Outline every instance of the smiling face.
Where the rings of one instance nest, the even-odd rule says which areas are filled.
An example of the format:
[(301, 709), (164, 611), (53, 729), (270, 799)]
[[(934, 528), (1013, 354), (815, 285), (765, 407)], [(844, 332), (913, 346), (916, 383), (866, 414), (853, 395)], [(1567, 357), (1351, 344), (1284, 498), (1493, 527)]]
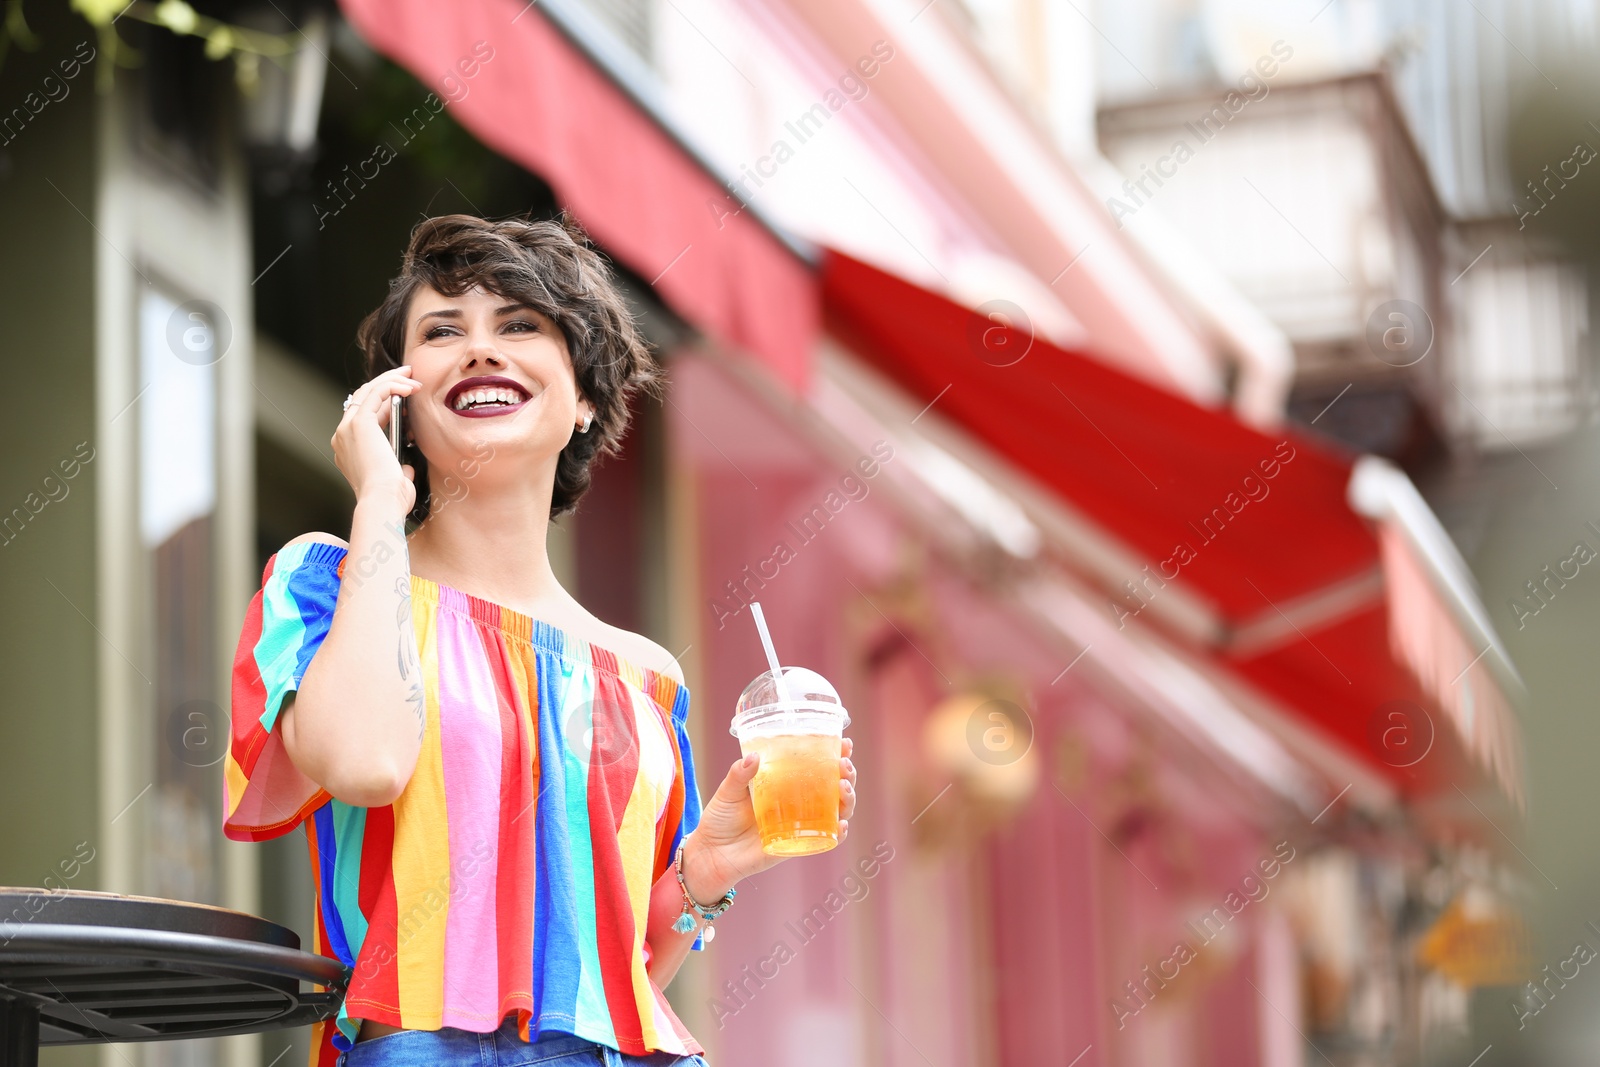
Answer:
[[(493, 482), (508, 492), (551, 480), (550, 516), (568, 514), (591, 485), (591, 467), (597, 456), (619, 454), (637, 396), (661, 397), (664, 375), (649, 350), (611, 268), (575, 220), (486, 219), (456, 214), (426, 219), (415, 227), (385, 301), (364, 318), (356, 331), (369, 379), (405, 363), (421, 387), (406, 399), (406, 432), (417, 448), (418, 498), (410, 518), (426, 522), (434, 487), (444, 487), (453, 498), (465, 476), (481, 489)], [(510, 462), (486, 462), (487, 455), (516, 457)], [(587, 434), (573, 432), (593, 416)]]
[(447, 296), (424, 284), (414, 292), (407, 310), (404, 358), (421, 388), (406, 400), (407, 429), (433, 470), (444, 472), (457, 469), (460, 460), (482, 457), (487, 444), (495, 454), (553, 461), (591, 407), (581, 398), (565, 339), (556, 324), (540, 312), (476, 286), (457, 297)]

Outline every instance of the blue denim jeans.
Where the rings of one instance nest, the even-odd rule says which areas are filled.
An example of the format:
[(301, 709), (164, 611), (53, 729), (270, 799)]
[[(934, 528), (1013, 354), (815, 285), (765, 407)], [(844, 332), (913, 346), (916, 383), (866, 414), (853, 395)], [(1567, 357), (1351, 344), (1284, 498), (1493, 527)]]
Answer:
[(340, 1067), (534, 1067), (708, 1067), (703, 1057), (697, 1055), (682, 1057), (662, 1052), (635, 1057), (575, 1035), (548, 1032), (531, 1044), (520, 1039), (515, 1015), (511, 1015), (496, 1032), (482, 1034), (448, 1027), (436, 1031), (407, 1030), (359, 1042), (339, 1058)]

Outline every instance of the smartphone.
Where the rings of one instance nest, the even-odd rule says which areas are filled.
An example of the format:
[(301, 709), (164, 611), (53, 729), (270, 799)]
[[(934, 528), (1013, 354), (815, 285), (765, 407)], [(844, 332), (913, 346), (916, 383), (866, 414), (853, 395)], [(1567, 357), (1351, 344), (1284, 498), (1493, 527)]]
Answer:
[(401, 455), (401, 443), (403, 439), (401, 428), (402, 397), (395, 395), (391, 397), (390, 414), (388, 425), (388, 436), (395, 456), (398, 462)]

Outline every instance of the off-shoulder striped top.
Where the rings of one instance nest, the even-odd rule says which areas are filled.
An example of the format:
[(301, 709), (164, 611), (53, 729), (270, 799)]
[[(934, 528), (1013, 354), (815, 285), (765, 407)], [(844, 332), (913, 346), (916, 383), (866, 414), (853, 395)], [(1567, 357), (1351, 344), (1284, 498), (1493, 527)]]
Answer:
[(311, 1067), (332, 1067), (365, 1018), (411, 1029), (494, 1030), (514, 1011), (524, 1040), (546, 1030), (572, 1033), (630, 1054), (703, 1052), (649, 977), (644, 935), (651, 887), (667, 870), (680, 839), (697, 825), (701, 809), (686, 725), (689, 689), (664, 673), (646, 669), (541, 620), (419, 577), (410, 577), (409, 615), (416, 633), (425, 697), (425, 734), (415, 773), (394, 804), (379, 808), (354, 807), (332, 798), (291, 765), (274, 727), (284, 696), (297, 688), (331, 623), (348, 551), (332, 543), (308, 542), (284, 547), (269, 560), (243, 625), (232, 672), (231, 747), (225, 762), (224, 830), (232, 840), (265, 840), (305, 826), (316, 895), (314, 949), (354, 968), (338, 1018), (316, 1027)]

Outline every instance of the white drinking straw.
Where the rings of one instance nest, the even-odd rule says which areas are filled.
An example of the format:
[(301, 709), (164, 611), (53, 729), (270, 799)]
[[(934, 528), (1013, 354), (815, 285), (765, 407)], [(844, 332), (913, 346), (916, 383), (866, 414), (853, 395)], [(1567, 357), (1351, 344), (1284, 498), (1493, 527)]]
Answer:
[(774, 675), (780, 699), (786, 706), (792, 704), (782, 673), (778, 658), (759, 602), (752, 602), (750, 606), (768, 662)]

